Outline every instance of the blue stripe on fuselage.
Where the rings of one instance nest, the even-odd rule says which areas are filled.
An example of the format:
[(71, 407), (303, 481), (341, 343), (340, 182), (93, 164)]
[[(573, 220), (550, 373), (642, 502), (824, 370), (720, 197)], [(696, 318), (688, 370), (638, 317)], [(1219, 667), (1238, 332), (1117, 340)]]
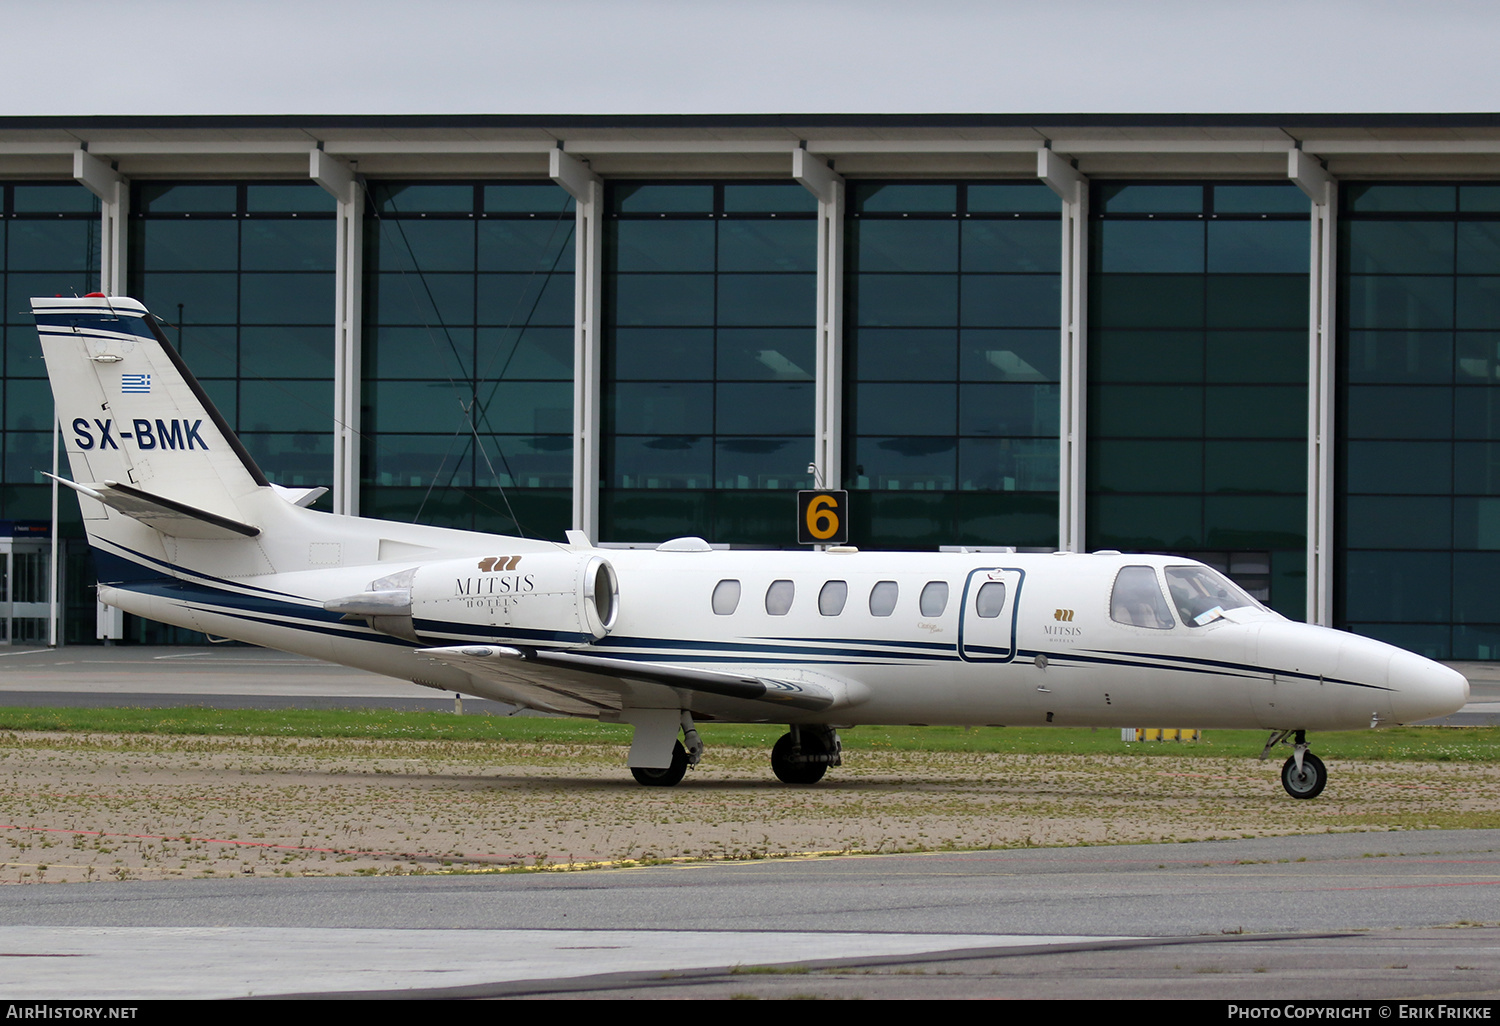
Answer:
[[(415, 643), (377, 632), (326, 610), (315, 600), (192, 572), (203, 581), (191, 581), (141, 563), (138, 559), (165, 569), (169, 564), (118, 545), (137, 559), (106, 552), (95, 546), (96, 558), (114, 571), (115, 581), (106, 581), (126, 591), (155, 596), (249, 622), (359, 640), (416, 648), (447, 640), (495, 639), (480, 625), (438, 621), (418, 621), (429, 640)], [(734, 664), (901, 665), (960, 661), (953, 646), (928, 642), (905, 642), (882, 639), (824, 638), (744, 638), (727, 641), (661, 639), (611, 635), (591, 646), (591, 653), (601, 657), (648, 662)], [(1021, 650), (1015, 654), (1022, 660), (1044, 655), (1050, 663), (1127, 667), (1256, 679), (1275, 675), (1315, 680), (1317, 676), (1220, 660), (1146, 652)], [(524, 631), (527, 640), (538, 644), (578, 642), (583, 637), (570, 632)], [(1326, 683), (1382, 690), (1393, 690), (1380, 685), (1323, 677)], [(517, 629), (504, 639), (513, 643), (523, 632)], [(229, 589), (242, 588), (260, 594), (243, 594)]]

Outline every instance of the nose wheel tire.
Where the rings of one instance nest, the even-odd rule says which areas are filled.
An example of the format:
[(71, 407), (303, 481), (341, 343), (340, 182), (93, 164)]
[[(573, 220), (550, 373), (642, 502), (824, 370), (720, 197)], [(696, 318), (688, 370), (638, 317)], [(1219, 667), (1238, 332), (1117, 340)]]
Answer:
[(630, 767), (632, 774), (637, 782), (643, 786), (670, 787), (680, 783), (686, 772), (689, 762), (687, 753), (680, 741), (675, 743), (670, 766), (663, 768)]
[(1295, 756), (1288, 758), (1282, 768), (1281, 776), (1283, 787), (1290, 796), (1299, 799), (1312, 799), (1322, 793), (1327, 782), (1327, 771), (1322, 761), (1312, 753), (1308, 752), (1303, 755), (1302, 770), (1298, 772)]

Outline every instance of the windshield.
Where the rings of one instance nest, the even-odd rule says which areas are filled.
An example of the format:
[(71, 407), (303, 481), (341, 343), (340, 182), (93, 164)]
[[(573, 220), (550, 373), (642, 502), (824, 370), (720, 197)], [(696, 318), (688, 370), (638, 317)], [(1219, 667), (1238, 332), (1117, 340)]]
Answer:
[(1208, 567), (1198, 566), (1165, 567), (1168, 589), (1182, 621), (1191, 626), (1203, 626), (1219, 618), (1224, 611), (1242, 607), (1261, 608), (1257, 602), (1228, 579)]

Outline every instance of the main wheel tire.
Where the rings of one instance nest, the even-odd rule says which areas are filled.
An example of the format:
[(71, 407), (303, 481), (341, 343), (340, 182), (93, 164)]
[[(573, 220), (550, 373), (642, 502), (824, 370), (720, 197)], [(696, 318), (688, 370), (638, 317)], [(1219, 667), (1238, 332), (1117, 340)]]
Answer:
[(1322, 793), (1327, 782), (1327, 771), (1322, 761), (1311, 752), (1304, 753), (1302, 771), (1298, 773), (1295, 757), (1289, 757), (1283, 765), (1281, 777), (1283, 786), (1287, 793), (1295, 799), (1312, 799)]
[(771, 758), (772, 769), (777, 778), (786, 784), (809, 785), (819, 782), (827, 771), (826, 763), (806, 763), (794, 762), (792, 758), (794, 743), (791, 733), (786, 733), (780, 737), (773, 747)]
[(681, 742), (675, 743), (670, 766), (663, 768), (632, 767), (631, 772), (637, 782), (643, 786), (670, 787), (680, 783), (686, 772), (688, 765), (688, 756)]

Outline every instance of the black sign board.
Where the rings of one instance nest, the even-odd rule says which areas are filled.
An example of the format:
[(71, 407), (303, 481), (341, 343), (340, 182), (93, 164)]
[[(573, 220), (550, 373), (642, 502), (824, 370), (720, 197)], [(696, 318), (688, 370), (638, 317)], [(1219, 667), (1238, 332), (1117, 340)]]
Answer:
[(828, 544), (841, 545), (848, 542), (848, 492), (844, 490), (801, 490), (798, 494), (798, 544)]

